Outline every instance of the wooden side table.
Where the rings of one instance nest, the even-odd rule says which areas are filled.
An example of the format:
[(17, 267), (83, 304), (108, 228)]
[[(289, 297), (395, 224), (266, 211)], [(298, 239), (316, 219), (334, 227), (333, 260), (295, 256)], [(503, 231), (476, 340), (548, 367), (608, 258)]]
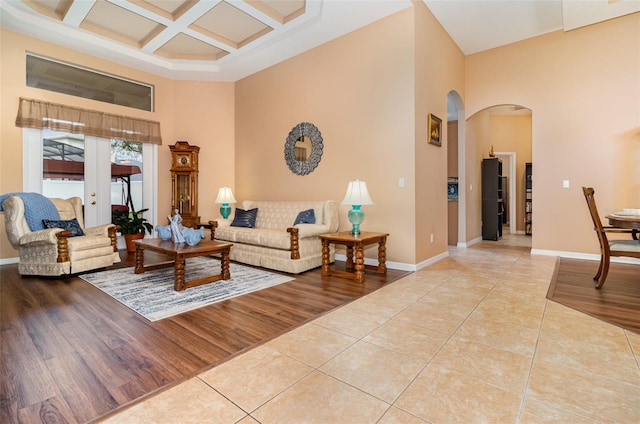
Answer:
[[(359, 283), (364, 283), (365, 277), (364, 272), (365, 268), (374, 270), (381, 274), (386, 274), (386, 239), (389, 233), (365, 232), (355, 235), (348, 231), (319, 235), (322, 243), (322, 263), (321, 276), (335, 276), (352, 279)], [(346, 270), (354, 270), (354, 272), (348, 272), (332, 269), (330, 267), (330, 243), (337, 245), (345, 245), (347, 249), (346, 260)], [(378, 242), (378, 265), (364, 265), (364, 247)], [(355, 250), (355, 262), (354, 259), (354, 248)]]

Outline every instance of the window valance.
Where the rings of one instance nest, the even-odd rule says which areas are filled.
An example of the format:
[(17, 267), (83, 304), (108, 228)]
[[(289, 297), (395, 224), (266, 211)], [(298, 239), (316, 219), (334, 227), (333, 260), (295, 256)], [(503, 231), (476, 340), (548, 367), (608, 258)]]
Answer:
[(152, 121), (79, 108), (32, 99), (20, 98), (19, 106), (16, 121), (16, 126), (23, 128), (49, 129), (57, 131), (63, 131), (94, 136), (111, 139), (121, 139), (129, 141), (157, 144), (162, 144), (159, 122)]

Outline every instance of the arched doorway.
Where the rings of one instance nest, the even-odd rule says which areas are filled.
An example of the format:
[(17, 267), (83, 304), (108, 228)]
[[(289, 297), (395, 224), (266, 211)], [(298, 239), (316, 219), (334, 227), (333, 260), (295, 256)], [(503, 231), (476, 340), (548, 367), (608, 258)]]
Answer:
[[(507, 189), (505, 195), (506, 214), (509, 218), (508, 222), (503, 222), (503, 234), (515, 234), (519, 236), (525, 234), (525, 171), (527, 163), (532, 163), (532, 110), (525, 106), (513, 104), (491, 106), (479, 111), (467, 119), (467, 150), (468, 160), (474, 162), (468, 164), (467, 170), (475, 169), (474, 175), (470, 177), (477, 188), (468, 199), (467, 206), (469, 211), (467, 225), (470, 231), (470, 239), (477, 237), (481, 241), (482, 211), (480, 164), (484, 158), (489, 157), (490, 152), (502, 160), (503, 177), (507, 179), (503, 184)], [(525, 240), (530, 244), (531, 239)]]

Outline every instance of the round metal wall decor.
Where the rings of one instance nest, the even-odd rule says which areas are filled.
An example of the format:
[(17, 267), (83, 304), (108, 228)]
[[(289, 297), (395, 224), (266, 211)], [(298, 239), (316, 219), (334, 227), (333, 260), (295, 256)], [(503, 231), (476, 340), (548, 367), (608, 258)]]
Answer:
[[(290, 170), (297, 175), (306, 175), (312, 172), (318, 165), (321, 159), (323, 152), (323, 140), (320, 132), (314, 124), (306, 122), (302, 122), (292, 128), (286, 140), (284, 151), (285, 160)], [(304, 143), (306, 136), (311, 142), (311, 151), (309, 155), (302, 149), (298, 148), (298, 152), (296, 152), (296, 143)]]

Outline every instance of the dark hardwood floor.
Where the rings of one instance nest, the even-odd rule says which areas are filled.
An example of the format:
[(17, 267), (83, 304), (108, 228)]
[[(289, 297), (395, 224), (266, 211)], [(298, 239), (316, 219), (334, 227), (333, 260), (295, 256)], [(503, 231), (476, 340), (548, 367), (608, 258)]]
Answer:
[[(389, 269), (386, 277), (367, 271), (364, 286), (338, 277), (321, 277), (319, 268), (296, 276), (293, 281), (156, 322), (150, 322), (78, 277), (64, 279), (19, 277), (16, 265), (0, 266), (0, 323), (1, 327), (0, 396), (0, 423), (82, 423), (92, 421), (136, 400), (183, 381), (236, 355), (375, 290), (408, 273)], [(123, 262), (117, 266), (134, 266), (133, 256), (122, 252)]]
[(612, 263), (604, 286), (599, 290), (595, 289), (593, 279), (598, 267), (598, 262), (566, 258), (558, 258), (555, 273), (550, 285), (547, 298), (574, 309), (634, 332), (640, 334), (640, 274), (638, 265), (616, 263)]

